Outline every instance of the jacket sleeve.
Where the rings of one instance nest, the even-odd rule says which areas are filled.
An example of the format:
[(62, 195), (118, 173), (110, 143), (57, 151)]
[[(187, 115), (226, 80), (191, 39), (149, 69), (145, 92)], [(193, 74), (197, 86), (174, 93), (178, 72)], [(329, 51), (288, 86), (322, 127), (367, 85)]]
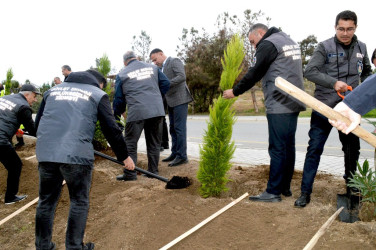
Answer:
[(22, 106), (24, 107), (21, 107), (17, 115), (18, 117), (19, 122), (24, 125), (25, 129), (31, 136), (35, 136), (36, 135), (36, 131), (34, 122), (32, 118), (32, 111), (30, 107)]
[(372, 68), (370, 64), (370, 60), (368, 56), (367, 50), (366, 49), (363, 59), (363, 70), (361, 76), (361, 80), (362, 82), (366, 80), (371, 74), (372, 76)]
[(110, 145), (116, 156), (119, 161), (123, 161), (129, 156), (124, 138), (121, 130), (117, 124), (111, 110), (111, 106), (109, 100), (108, 95), (104, 95), (100, 101), (98, 108), (98, 119), (100, 123), (101, 129), (106, 139)]
[(175, 78), (174, 76), (171, 80), (170, 78), (170, 84), (171, 86), (175, 86), (182, 83), (186, 81), (186, 78), (184, 66), (180, 59), (177, 58), (173, 58), (171, 62), (171, 68), (174, 73), (175, 73)]
[(162, 73), (160, 69), (158, 69), (158, 78), (159, 88), (162, 95), (165, 95), (168, 91), (170, 87), (170, 82), (166, 75)]
[(259, 45), (255, 54), (256, 62), (254, 66), (250, 67), (248, 71), (239, 82), (233, 89), (233, 92), (235, 96), (242, 94), (246, 91), (253, 87), (257, 82), (261, 80), (268, 70), (270, 66), (278, 56), (278, 52), (275, 46), (269, 41), (263, 40)]
[(374, 74), (366, 79), (366, 80), (346, 96), (343, 102), (351, 108), (352, 110), (361, 115), (365, 114), (376, 107), (376, 74)]
[(37, 114), (35, 120), (35, 129), (37, 132), (39, 125), (40, 121), (43, 115), (44, 110), (45, 106), (45, 102), (44, 98), (43, 98)]
[(326, 60), (326, 52), (324, 47), (322, 43), (319, 43), (318, 47), (315, 50), (307, 65), (304, 73), (304, 77), (308, 79), (310, 81), (314, 83), (322, 86), (326, 88), (334, 88), (334, 85), (337, 81), (337, 79), (332, 77), (325, 73), (322, 73), (322, 69), (324, 68)]
[(114, 115), (117, 120), (125, 111), (126, 107), (126, 102), (122, 89), (122, 83), (120, 78), (117, 74), (115, 82), (115, 93), (114, 97), (113, 104)]

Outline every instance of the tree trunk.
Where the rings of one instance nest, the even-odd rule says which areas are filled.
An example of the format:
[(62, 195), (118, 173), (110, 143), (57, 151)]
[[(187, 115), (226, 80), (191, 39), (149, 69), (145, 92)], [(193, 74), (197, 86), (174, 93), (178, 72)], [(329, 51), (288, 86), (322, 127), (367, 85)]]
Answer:
[(255, 93), (256, 91), (257, 90), (253, 87), (252, 89), (251, 87), (251, 95), (253, 103), (255, 110), (256, 113), (260, 112), (259, 111), (258, 107)]

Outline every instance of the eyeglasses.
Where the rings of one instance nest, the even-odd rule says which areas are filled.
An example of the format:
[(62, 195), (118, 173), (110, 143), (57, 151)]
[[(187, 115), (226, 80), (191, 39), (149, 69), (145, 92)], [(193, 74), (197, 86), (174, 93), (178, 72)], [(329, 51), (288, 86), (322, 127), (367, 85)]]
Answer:
[(336, 29), (338, 31), (342, 33), (346, 33), (344, 32), (351, 33), (352, 33), (356, 30), (354, 29), (356, 28), (352, 27), (346, 29), (342, 27), (340, 27)]

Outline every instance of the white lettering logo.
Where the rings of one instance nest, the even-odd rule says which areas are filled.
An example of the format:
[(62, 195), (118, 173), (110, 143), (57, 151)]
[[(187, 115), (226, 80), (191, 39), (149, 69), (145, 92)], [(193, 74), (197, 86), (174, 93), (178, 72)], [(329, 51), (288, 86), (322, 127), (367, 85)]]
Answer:
[(16, 105), (16, 104), (10, 101), (3, 98), (0, 98), (0, 110), (12, 110)]
[(139, 80), (148, 79), (154, 74), (153, 69), (152, 67), (150, 67), (146, 68), (138, 69), (128, 73), (128, 77), (131, 79), (137, 78), (135, 79)]
[(282, 48), (284, 52), (284, 55), (287, 57), (292, 57), (293, 60), (297, 60), (301, 59), (301, 53), (299, 45), (286, 45)]
[(72, 87), (56, 87), (54, 88), (53, 88), (50, 95), (53, 96), (55, 96), (55, 100), (59, 101), (60, 100), (64, 100), (77, 102), (79, 99), (82, 100), (89, 101), (89, 98), (92, 94), (92, 92), (83, 90), (78, 88)]

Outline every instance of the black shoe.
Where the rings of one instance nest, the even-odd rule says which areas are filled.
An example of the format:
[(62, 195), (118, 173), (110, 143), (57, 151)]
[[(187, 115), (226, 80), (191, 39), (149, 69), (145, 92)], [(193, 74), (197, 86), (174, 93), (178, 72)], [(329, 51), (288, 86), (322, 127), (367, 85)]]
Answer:
[(161, 146), (165, 149), (169, 149), (169, 145), (167, 144), (168, 145), (163, 145)]
[(12, 199), (5, 199), (5, 205), (6, 205), (12, 204), (23, 200), (28, 196), (26, 195), (19, 195), (21, 196), (14, 195), (16, 196)]
[(14, 146), (16, 150), (20, 149), (21, 147), (25, 145), (25, 143), (23, 142), (18, 142), (18, 143), (14, 145), (16, 146)]
[(82, 250), (93, 250), (95, 246), (94, 243), (90, 242), (88, 244), (87, 242), (84, 246), (83, 244)]
[(137, 180), (137, 176), (125, 176), (123, 173), (123, 175), (119, 175), (115, 178), (119, 181), (133, 181)]
[(303, 208), (304, 207), (308, 204), (310, 203), (310, 194), (305, 193), (301, 193), (300, 197), (295, 201), (294, 205), (295, 207), (299, 207)]
[(188, 159), (183, 159), (176, 157), (173, 161), (168, 164), (169, 168), (170, 167), (178, 166), (183, 164), (188, 163)]
[(166, 158), (162, 160), (162, 162), (166, 162), (173, 161), (176, 157), (176, 156), (171, 154), (171, 155)]
[(284, 195), (286, 197), (291, 197), (292, 195), (292, 193), (290, 189), (288, 189), (283, 191), (282, 190), (282, 195)]
[(160, 147), (160, 152), (163, 152), (164, 151), (164, 147)]
[(259, 195), (255, 196), (251, 196), (250, 195), (249, 200), (253, 201), (266, 202), (280, 202), (281, 200), (281, 196), (279, 195), (271, 194), (265, 191)]

